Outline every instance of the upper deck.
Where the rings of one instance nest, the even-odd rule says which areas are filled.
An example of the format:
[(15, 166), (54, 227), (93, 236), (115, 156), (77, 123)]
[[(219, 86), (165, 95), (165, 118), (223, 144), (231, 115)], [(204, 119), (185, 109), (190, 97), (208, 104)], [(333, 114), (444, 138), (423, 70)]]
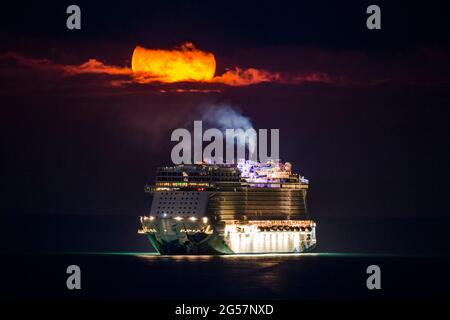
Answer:
[(261, 163), (241, 160), (237, 164), (195, 164), (158, 167), (154, 187), (146, 186), (146, 192), (170, 190), (195, 190), (199, 191), (208, 190), (235, 190), (243, 188), (275, 188), (304, 189), (308, 189), (308, 181), (298, 174), (292, 172), (292, 165), (289, 163), (284, 163), (277, 161), (270, 161), (266, 163)]

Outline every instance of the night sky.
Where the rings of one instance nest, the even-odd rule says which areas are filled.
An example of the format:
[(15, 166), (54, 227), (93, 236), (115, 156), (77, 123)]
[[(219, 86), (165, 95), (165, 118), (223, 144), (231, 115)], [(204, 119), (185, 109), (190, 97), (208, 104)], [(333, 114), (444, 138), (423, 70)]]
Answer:
[[(174, 128), (191, 126), (209, 106), (228, 105), (250, 118), (255, 128), (280, 128), (280, 156), (310, 181), (309, 205), (312, 216), (337, 218), (362, 217), (449, 217), (449, 141), (450, 63), (449, 40), (450, 20), (441, 3), (378, 2), (382, 12), (382, 29), (371, 31), (366, 28), (366, 8), (373, 2), (331, 3), (322, 1), (254, 2), (147, 1), (77, 2), (82, 12), (82, 30), (70, 31), (66, 29), (66, 8), (70, 3), (47, 4), (38, 1), (31, 4), (3, 4), (0, 13), (0, 76), (2, 168), (1, 213), (13, 215), (28, 214), (109, 214), (138, 215), (148, 211), (150, 200), (143, 192), (144, 183), (152, 182), (157, 165), (170, 164), (170, 134)], [(83, 74), (63, 76), (59, 71), (62, 66), (79, 65), (92, 58), (110, 66), (130, 67), (132, 52), (136, 45), (148, 48), (172, 49), (190, 41), (199, 49), (214, 53), (217, 64), (216, 75), (234, 67), (262, 69), (281, 73), (290, 79), (301, 76), (305, 81), (275, 81), (242, 86), (231, 86), (219, 83), (133, 83), (126, 74)], [(314, 75), (321, 75), (325, 81), (315, 81)]]

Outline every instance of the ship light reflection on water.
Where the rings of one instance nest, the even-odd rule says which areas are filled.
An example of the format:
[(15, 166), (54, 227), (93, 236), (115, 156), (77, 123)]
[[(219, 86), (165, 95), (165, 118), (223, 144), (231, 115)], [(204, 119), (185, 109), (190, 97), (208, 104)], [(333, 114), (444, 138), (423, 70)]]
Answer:
[[(171, 260), (179, 262), (188, 261), (208, 261), (218, 259), (236, 259), (253, 258), (257, 259), (272, 258), (284, 258), (288, 259), (293, 258), (309, 257), (322, 256), (352, 256), (352, 254), (345, 253), (319, 253), (313, 252), (315, 253), (253, 253), (221, 255), (161, 255), (157, 253), (142, 253), (132, 254), (141, 259), (149, 261), (166, 260)], [(353, 254), (353, 255), (357, 256), (364, 255), (366, 254)]]
[(63, 254), (74, 255), (109, 255), (130, 256), (134, 256), (139, 258), (151, 260), (152, 259), (185, 259), (189, 260), (202, 259), (242, 258), (247, 257), (287, 257), (285, 258), (294, 257), (312, 257), (316, 256), (335, 257), (413, 257), (422, 256), (424, 255), (410, 254), (392, 254), (370, 253), (358, 252), (354, 253), (346, 252), (312, 252), (290, 253), (255, 253), (235, 254), (213, 255), (162, 255), (156, 252), (149, 252), (105, 251), (96, 251), (94, 252), (90, 251), (88, 252), (66, 252)]

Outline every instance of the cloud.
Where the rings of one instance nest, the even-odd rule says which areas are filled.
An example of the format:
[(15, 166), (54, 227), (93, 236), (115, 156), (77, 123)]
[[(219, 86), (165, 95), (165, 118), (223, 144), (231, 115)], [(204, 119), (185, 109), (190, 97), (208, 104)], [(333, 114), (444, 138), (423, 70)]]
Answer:
[[(78, 65), (60, 64), (47, 59), (32, 58), (15, 52), (10, 52), (0, 55), (0, 61), (4, 63), (9, 61), (15, 67), (32, 70), (47, 74), (51, 74), (61, 77), (67, 77), (92, 74), (93, 75), (123, 76), (121, 79), (112, 79), (106, 83), (115, 88), (132, 84), (168, 84), (179, 83), (218, 84), (228, 86), (245, 86), (269, 82), (299, 84), (306, 82), (320, 82), (329, 83), (333, 80), (325, 73), (318, 73), (314, 72), (308, 73), (284, 73), (251, 67), (245, 69), (238, 67), (228, 69), (220, 75), (216, 75), (216, 62), (214, 54), (196, 49), (193, 44), (187, 43), (176, 49), (171, 50), (155, 49), (146, 49), (137, 45), (132, 56), (132, 68), (106, 64), (96, 59), (92, 58), (85, 62)], [(204, 92), (220, 92), (222, 88), (204, 88), (190, 87), (191, 88), (157, 89), (160, 93), (171, 92), (181, 93), (186, 92)]]
[(125, 67), (110, 66), (103, 63), (95, 59), (89, 59), (88, 61), (80, 65), (59, 65), (62, 70), (65, 74), (72, 75), (83, 74), (87, 73), (96, 74), (123, 75), (132, 75), (133, 71), (129, 68)]
[(301, 84), (306, 82), (325, 83), (333, 83), (337, 82), (324, 72), (296, 73), (291, 74), (286, 72), (285, 73), (279, 72), (272, 72), (262, 69), (257, 69), (253, 68), (243, 69), (236, 67), (232, 70), (228, 70), (223, 74), (214, 78), (212, 82), (222, 83), (234, 86), (244, 86), (248, 85), (268, 82), (290, 84)]
[(0, 61), (5, 62), (9, 61), (14, 63), (16, 67), (33, 69), (37, 71), (51, 73), (58, 73), (62, 75), (94, 74), (123, 75), (131, 75), (132, 71), (130, 68), (113, 66), (107, 65), (95, 59), (91, 59), (79, 65), (68, 65), (55, 63), (48, 59), (31, 58), (15, 52), (8, 52), (0, 55)]
[[(131, 67), (112, 65), (93, 58), (79, 64), (68, 64), (58, 63), (46, 58), (34, 58), (15, 52), (0, 53), (1, 77), (6, 80), (3, 90), (7, 92), (21, 90), (16, 84), (23, 82), (25, 78), (41, 80), (33, 86), (29, 86), (28, 90), (36, 90), (44, 87), (65, 90), (76, 87), (84, 87), (78, 94), (116, 94), (133, 93), (139, 91), (145, 91), (157, 94), (211, 94), (223, 92), (231, 87), (243, 87), (266, 83), (273, 83), (284, 85), (320, 84), (338, 86), (375, 86), (399, 83), (406, 85), (441, 85), (448, 86), (449, 82), (445, 75), (450, 68), (448, 52), (442, 49), (426, 47), (400, 52), (386, 52), (366, 53), (358, 51), (337, 51), (315, 48), (293, 47), (258, 49), (240, 49), (230, 56), (218, 58), (210, 52), (199, 50), (189, 43), (174, 49), (146, 49), (137, 45), (131, 58)], [(242, 65), (247, 67), (234, 66), (228, 69), (227, 65)]]

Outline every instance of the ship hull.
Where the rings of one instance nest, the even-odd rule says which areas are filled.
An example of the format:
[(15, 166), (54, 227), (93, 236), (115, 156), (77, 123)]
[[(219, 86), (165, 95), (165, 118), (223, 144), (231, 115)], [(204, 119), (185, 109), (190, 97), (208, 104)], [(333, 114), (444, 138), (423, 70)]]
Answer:
[(149, 234), (147, 236), (153, 249), (162, 255), (213, 255), (234, 254), (223, 242), (219, 237), (215, 236), (200, 244), (188, 243), (182, 243), (177, 239), (169, 241), (157, 241), (155, 235)]
[(280, 231), (234, 232), (225, 231), (223, 227), (205, 222), (190, 222), (177, 221), (173, 219), (156, 219), (143, 225), (145, 226), (141, 232), (145, 234), (154, 250), (163, 255), (224, 255), (231, 254), (298, 253), (311, 251), (316, 247), (315, 234), (315, 225), (311, 220), (304, 223), (311, 225), (310, 231), (306, 229), (297, 231), (288, 229)]

